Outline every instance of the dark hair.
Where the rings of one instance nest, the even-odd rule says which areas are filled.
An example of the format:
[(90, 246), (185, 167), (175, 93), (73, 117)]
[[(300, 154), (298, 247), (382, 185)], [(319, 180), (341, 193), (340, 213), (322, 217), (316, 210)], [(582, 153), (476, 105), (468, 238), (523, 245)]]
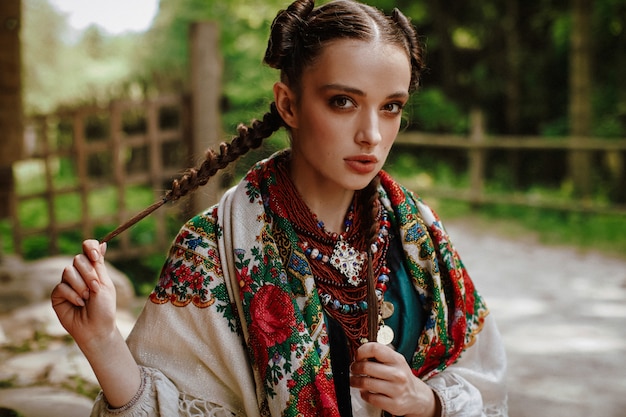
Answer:
[(281, 70), (281, 79), (296, 90), (299, 86), (303, 69), (312, 64), (328, 42), (340, 39), (356, 39), (370, 41), (379, 36), (381, 40), (401, 47), (410, 58), (412, 75), (409, 90), (414, 91), (419, 83), (419, 77), (423, 67), (422, 50), (415, 30), (408, 19), (396, 8), (389, 17), (374, 7), (351, 0), (336, 0), (314, 9), (314, 0), (296, 0), (286, 9), (279, 12), (273, 22), (264, 62), (273, 68)]
[[(389, 17), (377, 8), (351, 0), (335, 0), (314, 9), (314, 0), (296, 0), (285, 10), (281, 10), (273, 21), (269, 40), (264, 59), (265, 64), (281, 71), (281, 80), (299, 92), (303, 70), (314, 62), (328, 42), (343, 39), (355, 39), (369, 41), (377, 39), (402, 48), (410, 59), (411, 67), (411, 77), (409, 92), (417, 89), (423, 65), (423, 55), (416, 31), (406, 16), (396, 8)], [(378, 194), (377, 189), (378, 181), (376, 177), (373, 182), (361, 192), (361, 201), (364, 207), (371, 208), (371, 222), (362, 222), (368, 246), (375, 241), (378, 232), (375, 218), (378, 213)]]
[[(415, 29), (404, 15), (395, 8), (389, 17), (376, 8), (351, 0), (335, 0), (314, 9), (314, 0), (296, 0), (285, 10), (279, 11), (273, 22), (264, 61), (270, 67), (280, 70), (282, 79), (293, 88), (298, 89), (303, 70), (314, 62), (328, 42), (340, 39), (349, 39), (374, 40), (378, 33), (382, 41), (402, 47), (410, 58), (412, 73), (409, 91), (415, 90), (419, 83), (419, 77), (423, 67), (422, 52)], [(203, 185), (220, 170), (250, 150), (259, 147), (263, 140), (285, 125), (276, 108), (275, 103), (271, 103), (270, 109), (261, 120), (254, 120), (249, 127), (242, 124), (238, 126), (238, 135), (228, 144), (222, 142), (218, 153), (210, 149), (206, 153), (204, 161), (199, 168), (189, 168), (181, 178), (173, 181), (172, 187), (160, 201), (152, 205), (106, 236), (102, 241), (108, 241), (168, 201), (174, 201)], [(373, 219), (377, 211), (377, 178), (362, 193), (361, 201), (371, 207)], [(364, 222), (366, 228), (364, 232), (368, 242), (376, 239), (375, 222)]]

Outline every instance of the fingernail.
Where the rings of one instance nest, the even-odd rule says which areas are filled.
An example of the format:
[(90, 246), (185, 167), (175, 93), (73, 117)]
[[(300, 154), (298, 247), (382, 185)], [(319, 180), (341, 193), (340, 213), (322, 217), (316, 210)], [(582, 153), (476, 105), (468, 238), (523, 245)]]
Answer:
[(85, 304), (82, 298), (78, 297), (76, 299), (76, 304), (82, 307), (86, 306), (85, 305)]
[(90, 251), (91, 256), (91, 260), (94, 262), (98, 261), (99, 257), (99, 252), (96, 250), (94, 249)]
[(95, 292), (98, 292), (100, 288), (98, 281), (94, 280), (90, 283), (91, 290)]
[(82, 298), (85, 300), (89, 299), (89, 294), (90, 294), (89, 290), (85, 290), (82, 294)]

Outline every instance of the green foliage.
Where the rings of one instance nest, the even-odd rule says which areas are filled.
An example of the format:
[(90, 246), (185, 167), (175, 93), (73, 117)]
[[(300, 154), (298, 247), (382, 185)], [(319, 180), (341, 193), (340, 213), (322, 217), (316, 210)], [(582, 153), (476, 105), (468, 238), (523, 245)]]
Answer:
[(467, 131), (467, 118), (458, 105), (448, 98), (442, 90), (437, 88), (424, 88), (411, 97), (411, 100), (407, 108), (408, 117), (411, 124), (411, 128), (416, 128), (423, 131), (442, 132), (463, 133)]
[(567, 244), (586, 250), (592, 250), (620, 256), (626, 255), (626, 223), (623, 215), (595, 214), (523, 207), (510, 205), (489, 205), (481, 208), (481, 214), (484, 218), (492, 220), (505, 220), (517, 223), (527, 230), (537, 233), (544, 244), (559, 245)]
[[(94, 27), (82, 33), (70, 33), (64, 16), (59, 16), (46, 0), (24, 0), (24, 86), (26, 107), (29, 112), (50, 110), (61, 104), (81, 102), (102, 102), (109, 98), (122, 96), (139, 97), (167, 91), (181, 92), (188, 89), (188, 43), (190, 26), (194, 21), (211, 20), (219, 23), (221, 52), (224, 58), (223, 115), (225, 133), (233, 132), (237, 124), (263, 115), (271, 98), (271, 87), (277, 76), (276, 72), (262, 65), (270, 24), (277, 11), (290, 3), (284, 0), (209, 2), (202, 0), (162, 0), (152, 28), (147, 33), (135, 35), (107, 36)], [(485, 110), (490, 129), (510, 133), (568, 132), (568, 78), (567, 69), (572, 27), (569, 6), (561, 2), (519, 3), (515, 9), (502, 2), (413, 2), (403, 0), (372, 0), (367, 2), (388, 12), (397, 6), (408, 15), (424, 37), (428, 70), (423, 74), (425, 89), (417, 93), (414, 126), (422, 130), (441, 132), (463, 132), (466, 128), (463, 113), (473, 106)], [(594, 3), (592, 16), (594, 55), (594, 134), (610, 137), (624, 136), (626, 129), (626, 86), (620, 79), (626, 62), (626, 3), (622, 0), (602, 0)], [(514, 85), (520, 90), (519, 97), (509, 94)]]
[(416, 192), (421, 189), (435, 187), (441, 187), (449, 189), (461, 188), (467, 186), (467, 175), (457, 172), (451, 164), (439, 161), (431, 156), (427, 151), (417, 154), (400, 149), (394, 149), (389, 157), (385, 167), (393, 176), (410, 184), (410, 188), (414, 188)]

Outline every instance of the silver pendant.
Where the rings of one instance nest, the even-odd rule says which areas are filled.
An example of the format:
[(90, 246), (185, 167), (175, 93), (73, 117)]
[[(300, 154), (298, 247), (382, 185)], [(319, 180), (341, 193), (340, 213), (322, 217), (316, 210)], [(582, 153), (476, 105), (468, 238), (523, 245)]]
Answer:
[(329, 263), (342, 274), (346, 277), (348, 283), (354, 286), (358, 286), (362, 282), (360, 275), (366, 256), (353, 247), (347, 242), (340, 238), (336, 243)]
[(388, 345), (391, 344), (394, 338), (394, 333), (392, 328), (383, 324), (379, 329), (377, 335), (377, 342), (384, 345)]

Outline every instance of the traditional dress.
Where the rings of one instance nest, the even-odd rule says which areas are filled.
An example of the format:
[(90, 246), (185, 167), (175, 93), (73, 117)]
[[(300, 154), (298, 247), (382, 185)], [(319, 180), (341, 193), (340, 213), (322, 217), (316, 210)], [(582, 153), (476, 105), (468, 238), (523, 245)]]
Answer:
[[(152, 415), (175, 416), (380, 416), (382, 412), (367, 405), (347, 385), (348, 359), (337, 323), (324, 312), (329, 305), (317, 289), (312, 263), (281, 199), (281, 172), (290, 159), (287, 150), (255, 165), (238, 185), (226, 193), (219, 204), (187, 222), (175, 239), (156, 285), (127, 342), (142, 370), (142, 386), (131, 402), (121, 409), (110, 410), (103, 395), (98, 396), (92, 415), (142, 416)], [(417, 197), (381, 171), (380, 202), (388, 216), (392, 238), (386, 259), (392, 276), (385, 295), (395, 306), (395, 311), (385, 324), (394, 329), (394, 348), (404, 355), (417, 378), (422, 378), (440, 398), (444, 416), (506, 416), (505, 357), (497, 329), (437, 216)]]

